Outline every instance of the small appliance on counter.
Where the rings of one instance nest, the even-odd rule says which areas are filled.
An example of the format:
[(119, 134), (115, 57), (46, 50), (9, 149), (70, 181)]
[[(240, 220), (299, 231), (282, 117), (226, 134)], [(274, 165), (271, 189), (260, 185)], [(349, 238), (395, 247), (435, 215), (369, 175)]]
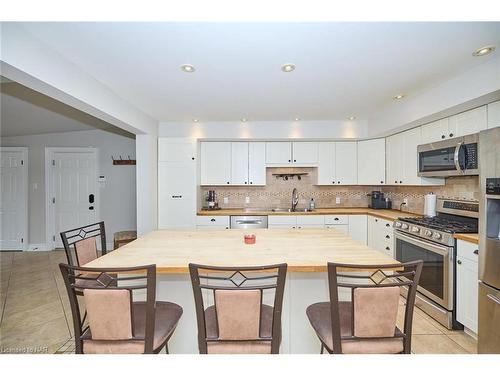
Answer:
[(216, 194), (214, 190), (209, 190), (206, 197), (207, 205), (206, 209), (210, 210), (214, 210), (221, 209), (218, 207), (218, 203), (216, 199)]
[(382, 192), (378, 191), (372, 191), (371, 193), (366, 195), (371, 197), (371, 202), (369, 206), (370, 208), (377, 209), (392, 209), (392, 202), (390, 198), (386, 198)]

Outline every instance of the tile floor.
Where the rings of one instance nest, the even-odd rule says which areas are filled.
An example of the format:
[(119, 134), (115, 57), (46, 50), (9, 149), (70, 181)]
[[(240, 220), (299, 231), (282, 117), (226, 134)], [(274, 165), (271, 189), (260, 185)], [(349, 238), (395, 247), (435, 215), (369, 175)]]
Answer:
[[(43, 353), (67, 352), (73, 349), (71, 311), (61, 275), (57, 265), (65, 260), (64, 251), (53, 251), (51, 252), (0, 252), (0, 353), (30, 352)], [(416, 308), (414, 315), (412, 351), (419, 354), (458, 354), (477, 353), (477, 341), (462, 331), (450, 331)], [(401, 306), (398, 326), (402, 323), (403, 306)]]

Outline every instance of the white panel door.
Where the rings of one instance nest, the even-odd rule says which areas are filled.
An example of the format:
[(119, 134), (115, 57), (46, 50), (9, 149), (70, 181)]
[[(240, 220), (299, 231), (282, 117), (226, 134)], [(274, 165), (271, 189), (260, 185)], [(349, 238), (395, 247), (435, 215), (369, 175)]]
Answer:
[(500, 101), (496, 101), (487, 105), (488, 126), (487, 126), (490, 130), (490, 128), (499, 127), (500, 125)]
[(421, 127), (421, 133), (422, 137), (421, 141), (423, 145), (424, 144), (430, 143), (449, 138), (449, 118), (445, 118), (440, 120), (429, 123)]
[(231, 142), (231, 185), (245, 185), (249, 183), (248, 173), (249, 167), (249, 146), (248, 142)]
[(293, 151), (292, 155), (294, 164), (305, 165), (317, 165), (318, 161), (318, 142), (293, 142)]
[(27, 235), (27, 224), (28, 220), (27, 211), (27, 202), (28, 198), (27, 193), (27, 149), (23, 148), (12, 148), (2, 147), (0, 158), (0, 250), (22, 250), (26, 249), (28, 240)]
[(385, 177), (386, 170), (385, 166), (386, 160), (386, 153), (385, 138), (375, 139), (363, 141), (359, 141), (357, 144), (357, 156), (358, 185), (379, 185), (385, 183), (386, 175)]
[(478, 263), (463, 257), (457, 257), (457, 306), (457, 320), (465, 326), (477, 334), (478, 318)]
[(231, 142), (201, 142), (201, 185), (226, 185), (231, 183)]
[(401, 134), (397, 134), (386, 138), (386, 171), (387, 175), (386, 182), (389, 185), (398, 185), (402, 183), (403, 153), (403, 145), (404, 141)]
[(453, 138), (476, 133), (487, 128), (487, 106), (483, 106), (478, 108), (461, 113), (450, 117), (449, 120), (449, 132), (448, 137)]
[[(67, 230), (84, 226), (94, 223), (98, 220), (97, 212), (99, 204), (97, 194), (97, 174), (96, 167), (97, 161), (95, 149), (90, 149), (89, 151), (73, 152), (53, 152), (52, 166), (53, 198), (55, 222), (54, 230), (55, 242), (56, 247), (62, 247), (59, 233)], [(91, 201), (93, 196), (93, 204)]]
[(335, 176), (336, 184), (343, 185), (353, 185), (357, 184), (357, 142), (336, 142), (335, 149)]
[(287, 165), (292, 163), (292, 149), (291, 142), (266, 142), (266, 165)]
[(320, 142), (318, 148), (319, 150), (318, 155), (318, 185), (330, 185), (335, 184), (335, 142)]
[(248, 177), (250, 185), (266, 185), (266, 155), (265, 142), (249, 142), (248, 157)]

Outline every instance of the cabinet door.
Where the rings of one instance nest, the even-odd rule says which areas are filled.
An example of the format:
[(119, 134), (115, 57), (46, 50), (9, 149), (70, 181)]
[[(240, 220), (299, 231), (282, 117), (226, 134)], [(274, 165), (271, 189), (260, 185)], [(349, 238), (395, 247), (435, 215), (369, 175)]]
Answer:
[(367, 215), (349, 215), (348, 233), (351, 238), (365, 245), (367, 244)]
[(449, 118), (446, 118), (421, 126), (422, 132), (422, 144), (430, 143), (442, 140), (448, 138), (449, 134)]
[(472, 261), (466, 258), (457, 257), (457, 320), (465, 326), (477, 334), (478, 314), (478, 263)]
[(386, 165), (387, 181), (386, 181), (388, 185), (399, 185), (402, 183), (403, 153), (403, 145), (404, 141), (401, 133), (386, 138)]
[(328, 224), (328, 225), (323, 226), (328, 229), (334, 229), (339, 231), (346, 235), (350, 235), (349, 230), (349, 226), (347, 225), (332, 225)]
[(266, 185), (266, 157), (265, 142), (250, 142), (248, 145), (248, 179), (250, 185)]
[(158, 138), (158, 162), (190, 162), (195, 160), (196, 154), (196, 141), (191, 138), (177, 138)]
[(448, 138), (453, 138), (470, 134), (476, 133), (487, 128), (487, 110), (486, 105), (478, 108), (461, 113), (450, 117), (449, 120), (449, 129)]
[(159, 162), (158, 169), (158, 226), (160, 229), (183, 228), (194, 228), (196, 216), (196, 165), (194, 160), (190, 162)]
[(223, 185), (230, 184), (231, 180), (231, 142), (201, 142), (201, 185)]
[(336, 183), (335, 178), (335, 142), (320, 142), (318, 147), (319, 151), (318, 164), (318, 185), (331, 185)]
[(487, 105), (488, 126), (486, 127), (490, 128), (499, 127), (500, 125), (500, 101), (497, 101)]
[(244, 185), (248, 184), (249, 156), (249, 146), (248, 142), (231, 142), (231, 185)]
[(353, 185), (357, 184), (357, 142), (336, 142), (335, 147), (335, 179), (337, 184), (344, 185)]
[(292, 149), (291, 142), (266, 142), (266, 164), (284, 165), (291, 164), (292, 162)]
[(386, 151), (385, 138), (377, 139), (363, 141), (359, 141), (357, 144), (357, 159), (358, 181), (358, 185), (377, 185), (385, 183), (386, 175)]
[(377, 219), (372, 216), (367, 216), (367, 244), (370, 248), (375, 249), (376, 243), (376, 239), (375, 235), (377, 229), (375, 220)]
[(318, 146), (319, 146), (318, 142), (293, 142), (293, 150), (292, 154), (293, 158), (293, 163), (301, 165), (318, 165)]
[(403, 145), (403, 150), (402, 148), (403, 155), (402, 178), (402, 185), (420, 185), (421, 178), (417, 175), (418, 165), (418, 158), (417, 149), (418, 145), (422, 143), (421, 140), (421, 129), (422, 128), (419, 127), (406, 131), (402, 133)]

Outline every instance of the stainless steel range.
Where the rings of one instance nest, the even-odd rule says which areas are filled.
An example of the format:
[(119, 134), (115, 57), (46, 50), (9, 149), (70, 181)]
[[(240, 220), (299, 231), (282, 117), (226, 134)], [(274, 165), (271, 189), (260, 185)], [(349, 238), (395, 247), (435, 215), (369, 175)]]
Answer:
[(423, 260), (424, 264), (418, 288), (416, 305), (447, 327), (461, 329), (462, 325), (456, 321), (455, 313), (456, 299), (455, 287), (456, 283), (455, 261), (456, 257), (456, 241), (452, 235), (456, 233), (478, 233), (479, 202), (475, 201), (470, 201), (441, 198), (437, 198), (437, 217), (407, 218), (400, 218), (394, 223), (395, 235), (395, 249), (396, 259), (401, 262), (413, 261), (419, 259)]

